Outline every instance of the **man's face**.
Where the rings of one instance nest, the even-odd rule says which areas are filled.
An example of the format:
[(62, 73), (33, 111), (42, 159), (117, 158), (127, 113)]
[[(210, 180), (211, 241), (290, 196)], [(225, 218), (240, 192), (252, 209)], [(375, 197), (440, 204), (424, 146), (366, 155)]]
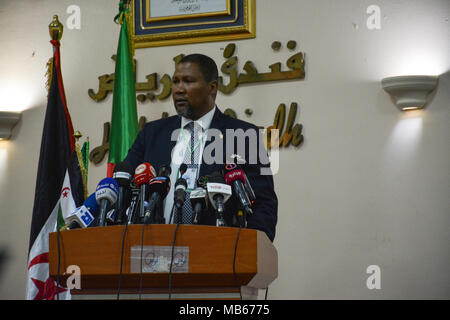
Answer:
[(172, 95), (176, 111), (180, 115), (195, 120), (207, 113), (214, 105), (215, 98), (217, 91), (217, 81), (208, 82), (205, 80), (196, 63), (186, 62), (188, 63), (179, 63), (176, 67), (172, 80), (173, 84), (172, 89)]

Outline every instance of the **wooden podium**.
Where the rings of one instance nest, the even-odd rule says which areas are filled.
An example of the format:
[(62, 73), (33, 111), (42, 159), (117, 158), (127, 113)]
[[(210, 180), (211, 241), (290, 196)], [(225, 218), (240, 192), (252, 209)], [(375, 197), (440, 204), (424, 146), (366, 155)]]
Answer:
[[(174, 261), (172, 265), (172, 299), (240, 299), (239, 287), (243, 298), (257, 299), (258, 289), (265, 289), (278, 276), (278, 262), (277, 251), (264, 232), (250, 229), (241, 229), (235, 254), (236, 241), (239, 228), (191, 225), (179, 225), (174, 250)], [(60, 231), (60, 283), (65, 286), (67, 279), (71, 274), (65, 274), (67, 267), (74, 265), (79, 267), (81, 288), (71, 290), (72, 299), (117, 299), (123, 238), (125, 225)], [(120, 299), (135, 299), (139, 297), (139, 289), (143, 299), (167, 299), (169, 287), (169, 269), (172, 253), (175, 225), (158, 225), (128, 225), (123, 248), (123, 257)], [(57, 235), (54, 231), (49, 238), (49, 256), (50, 276), (56, 280), (58, 272), (58, 258)]]

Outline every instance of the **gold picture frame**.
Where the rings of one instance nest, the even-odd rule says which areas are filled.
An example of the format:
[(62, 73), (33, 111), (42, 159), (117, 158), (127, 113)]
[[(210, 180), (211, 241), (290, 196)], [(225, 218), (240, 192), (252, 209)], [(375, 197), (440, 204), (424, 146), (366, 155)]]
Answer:
[[(248, 38), (255, 38), (255, 0), (220, 0), (226, 3), (226, 10), (220, 10), (209, 12), (200, 12), (192, 12), (177, 15), (169, 14), (163, 16), (159, 13), (158, 17), (151, 17), (149, 8), (152, 0), (131, 0), (130, 6), (131, 15), (130, 24), (131, 36), (134, 48), (141, 48), (174, 45), (197, 43), (215, 41), (229, 41)], [(192, 0), (187, 3), (200, 3), (208, 0)], [(182, 4), (185, 1), (177, 1)]]

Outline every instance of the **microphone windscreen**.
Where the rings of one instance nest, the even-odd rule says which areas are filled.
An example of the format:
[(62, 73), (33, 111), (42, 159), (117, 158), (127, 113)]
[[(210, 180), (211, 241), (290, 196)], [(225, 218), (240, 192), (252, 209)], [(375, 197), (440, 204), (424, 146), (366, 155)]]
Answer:
[(134, 174), (134, 179), (137, 187), (140, 187), (142, 184), (147, 183), (156, 176), (156, 174), (155, 170), (151, 164), (147, 162), (144, 162), (137, 167)]
[(114, 170), (113, 177), (121, 187), (122, 186), (128, 187), (130, 184), (131, 179), (133, 175), (133, 170), (131, 166), (128, 162), (123, 161), (116, 164)]
[(115, 203), (117, 201), (118, 193), (118, 185), (116, 181), (112, 178), (103, 178), (99, 183), (96, 190), (95, 195), (97, 203), (99, 203), (104, 199), (108, 200), (111, 204)]
[(187, 187), (187, 182), (184, 178), (180, 178), (176, 181), (175, 185), (175, 189), (178, 189), (180, 187), (186, 189)]
[(225, 173), (225, 183), (231, 185), (234, 181), (239, 180), (243, 182), (241, 183), (245, 183), (245, 175), (243, 171), (239, 169), (234, 169), (236, 170), (229, 171)]

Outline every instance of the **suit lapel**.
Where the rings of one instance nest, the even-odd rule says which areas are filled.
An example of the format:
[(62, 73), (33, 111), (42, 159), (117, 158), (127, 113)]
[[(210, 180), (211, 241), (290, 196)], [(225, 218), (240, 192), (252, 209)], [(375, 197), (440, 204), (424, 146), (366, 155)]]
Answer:
[[(210, 129), (214, 129), (219, 130), (223, 133), (221, 138), (225, 142), (224, 137), (226, 125), (226, 118), (224, 114), (220, 111), (218, 107), (217, 107), (210, 125)], [(212, 173), (213, 171), (220, 170), (221, 166), (217, 164), (207, 165), (204, 164), (200, 166), (200, 171), (199, 176), (203, 176)], [(205, 143), (204, 150), (208, 147), (209, 144), (213, 142), (210, 137), (211, 133), (211, 132), (208, 131), (208, 135), (207, 139)], [(225, 143), (223, 146), (223, 152), (225, 152)]]
[(156, 164), (159, 168), (163, 165), (169, 165), (170, 167), (171, 161), (171, 157), (172, 151), (175, 146), (177, 141), (172, 141), (171, 136), (172, 138), (172, 133), (176, 130), (180, 128), (181, 122), (181, 118), (178, 116), (174, 116), (161, 130), (162, 132), (160, 133), (162, 138), (157, 140), (162, 141), (167, 141), (167, 143), (160, 143), (162, 144), (152, 151), (158, 153), (154, 156), (158, 163)]

